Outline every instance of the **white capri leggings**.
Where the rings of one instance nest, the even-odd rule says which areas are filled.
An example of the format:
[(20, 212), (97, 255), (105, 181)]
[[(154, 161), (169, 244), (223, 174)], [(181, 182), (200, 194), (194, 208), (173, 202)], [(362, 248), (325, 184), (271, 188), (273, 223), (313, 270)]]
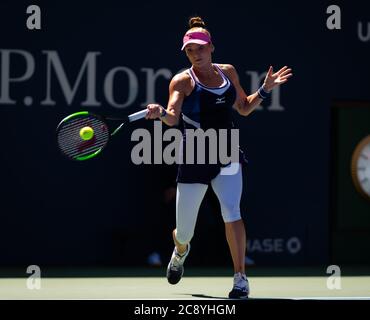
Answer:
[[(189, 243), (193, 236), (196, 222), (200, 206), (209, 185), (198, 183), (178, 183), (177, 186), (176, 211), (176, 239), (181, 244), (185, 244)], [(241, 219), (240, 208), (240, 202), (242, 191), (242, 171), (240, 164), (236, 174), (228, 175), (218, 174), (211, 182), (212, 187), (219, 200), (223, 219), (225, 223), (233, 222)]]

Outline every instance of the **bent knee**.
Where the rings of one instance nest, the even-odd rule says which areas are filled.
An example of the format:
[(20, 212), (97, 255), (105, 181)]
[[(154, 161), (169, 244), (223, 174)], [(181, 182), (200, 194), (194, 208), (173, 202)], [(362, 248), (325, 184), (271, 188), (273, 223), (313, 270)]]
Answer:
[(222, 215), (224, 223), (228, 223), (235, 222), (242, 219), (241, 216), (240, 210), (234, 211), (222, 210)]

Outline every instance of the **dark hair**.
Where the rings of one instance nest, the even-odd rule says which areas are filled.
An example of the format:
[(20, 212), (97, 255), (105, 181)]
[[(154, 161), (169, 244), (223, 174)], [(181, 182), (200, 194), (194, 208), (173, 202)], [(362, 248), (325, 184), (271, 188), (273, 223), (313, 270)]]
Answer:
[(190, 18), (188, 23), (189, 27), (189, 29), (196, 28), (198, 27), (206, 29), (206, 25), (202, 18), (198, 16), (194, 17), (192, 17)]

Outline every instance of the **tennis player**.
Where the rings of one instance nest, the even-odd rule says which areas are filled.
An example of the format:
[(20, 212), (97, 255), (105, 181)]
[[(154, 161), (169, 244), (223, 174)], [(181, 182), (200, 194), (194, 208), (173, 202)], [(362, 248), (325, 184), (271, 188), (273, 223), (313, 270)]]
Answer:
[[(234, 127), (232, 121), (232, 110), (235, 109), (241, 116), (248, 116), (263, 100), (269, 96), (272, 89), (286, 82), (292, 76), (291, 69), (286, 66), (274, 73), (271, 65), (262, 85), (254, 94), (247, 95), (241, 86), (236, 69), (231, 64), (218, 64), (212, 63), (212, 54), (215, 50), (210, 33), (206, 28), (204, 21), (199, 17), (194, 17), (189, 20), (189, 30), (184, 34), (182, 49), (187, 56), (192, 66), (188, 69), (174, 76), (169, 85), (169, 101), (166, 109), (159, 104), (148, 104), (146, 119), (160, 119), (170, 127), (178, 124), (181, 116), (183, 120), (184, 128), (221, 129)], [(228, 298), (247, 298), (250, 292), (249, 285), (245, 272), (246, 236), (245, 227), (240, 212), (240, 202), (242, 191), (242, 169), (243, 159), (241, 155), (236, 174), (227, 175), (221, 171), (225, 169), (222, 164), (179, 164), (177, 178), (176, 223), (176, 228), (172, 234), (175, 246), (172, 256), (167, 269), (167, 279), (170, 284), (175, 284), (179, 282), (184, 272), (183, 264), (190, 251), (190, 242), (193, 236), (198, 213), (203, 198), (210, 184), (219, 200), (227, 239), (234, 267), (234, 279), (233, 286)], [(184, 129), (183, 144), (186, 139), (186, 133)]]

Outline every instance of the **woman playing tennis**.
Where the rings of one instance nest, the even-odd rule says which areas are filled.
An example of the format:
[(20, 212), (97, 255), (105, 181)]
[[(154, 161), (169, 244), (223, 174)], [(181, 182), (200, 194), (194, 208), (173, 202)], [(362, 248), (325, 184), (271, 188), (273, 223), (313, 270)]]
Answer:
[[(209, 31), (206, 28), (204, 21), (199, 16), (189, 19), (189, 29), (184, 35), (182, 49), (191, 63), (192, 67), (174, 76), (169, 85), (169, 101), (166, 109), (157, 104), (148, 104), (146, 119), (160, 119), (168, 125), (173, 126), (178, 124), (181, 116), (183, 120), (184, 128), (218, 129), (233, 128), (232, 117), (232, 109), (236, 110), (241, 116), (248, 116), (270, 93), (273, 88), (287, 82), (292, 75), (291, 70), (286, 66), (274, 73), (271, 66), (268, 71), (263, 84), (256, 93), (247, 95), (240, 84), (237, 72), (231, 64), (218, 64), (212, 63), (212, 55), (214, 48)], [(172, 233), (175, 245), (173, 253), (167, 269), (167, 278), (170, 284), (175, 284), (179, 282), (184, 272), (183, 264), (190, 251), (190, 242), (193, 236), (198, 213), (203, 198), (210, 184), (219, 200), (227, 239), (234, 267), (234, 280), (233, 287), (229, 294), (229, 298), (247, 298), (250, 292), (247, 278), (245, 272), (246, 236), (245, 227), (240, 212), (240, 202), (242, 191), (242, 166), (243, 160), (241, 159), (235, 174), (223, 174), (224, 168), (222, 164), (191, 164), (183, 163), (178, 165), (177, 186), (176, 228)], [(184, 141), (186, 141), (186, 130), (184, 130)]]

